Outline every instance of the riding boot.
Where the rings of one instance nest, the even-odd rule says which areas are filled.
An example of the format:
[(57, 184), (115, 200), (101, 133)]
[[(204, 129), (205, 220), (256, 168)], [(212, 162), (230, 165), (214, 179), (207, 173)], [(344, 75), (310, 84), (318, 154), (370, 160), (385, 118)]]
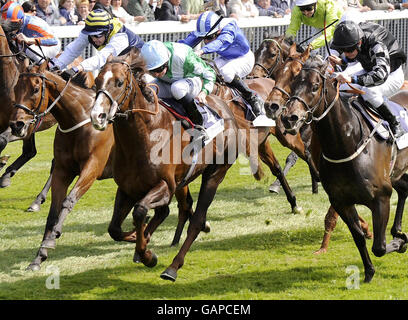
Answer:
[(242, 95), (245, 100), (251, 105), (253, 113), (255, 114), (255, 118), (263, 114), (263, 107), (264, 103), (260, 97), (252, 90), (248, 87), (246, 83), (237, 75), (236, 74), (234, 78), (230, 83), (230, 85), (238, 90)]
[(376, 109), (382, 118), (388, 122), (395, 138), (396, 139), (400, 138), (405, 133), (401, 126), (400, 122), (391, 112), (387, 103), (384, 101), (385, 102)]
[(203, 125), (203, 119), (202, 115), (197, 108), (197, 107), (194, 101), (194, 97), (190, 94), (186, 94), (184, 97), (178, 100), (177, 101), (182, 104), (182, 105), (186, 112), (188, 116), (194, 124), (197, 131), (195, 131), (194, 136), (194, 140), (203, 140), (203, 141), (208, 138), (208, 136)]

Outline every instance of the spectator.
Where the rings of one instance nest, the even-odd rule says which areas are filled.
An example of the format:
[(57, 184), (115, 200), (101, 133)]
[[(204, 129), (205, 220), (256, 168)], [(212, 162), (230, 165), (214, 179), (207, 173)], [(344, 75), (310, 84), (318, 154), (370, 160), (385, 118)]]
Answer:
[(153, 5), (153, 0), (150, 1), (149, 3), (144, 0), (129, 0), (127, 7), (127, 12), (131, 15), (135, 17), (143, 17), (144, 19), (140, 21), (155, 21), (155, 17), (154, 12), (155, 9)]
[(182, 5), (183, 11), (190, 15), (190, 19), (192, 20), (196, 20), (203, 11), (204, 13), (204, 1), (202, 0), (182, 0)]
[(392, 4), (394, 4), (394, 8), (397, 10), (402, 10), (404, 8), (408, 8), (408, 2), (404, 2), (398, 1), (394, 3)]
[(121, 5), (122, 4), (122, 0), (112, 0), (112, 6), (113, 10), (112, 10), (114, 15), (119, 18), (119, 19), (122, 23), (126, 23), (130, 24), (134, 22), (142, 22), (145, 20), (144, 16), (133, 16), (128, 13)]
[(370, 11), (371, 9), (367, 6), (365, 6), (361, 5), (360, 0), (338, 0), (339, 5), (343, 8), (344, 12), (345, 12), (342, 18), (342, 20), (355, 20), (355, 19), (359, 20), (356, 14), (363, 12)]
[(164, 0), (160, 9), (157, 16), (157, 20), (164, 21), (173, 21), (188, 22), (190, 19), (188, 15), (183, 12), (181, 6), (180, 7), (181, 0)]
[(363, 5), (368, 7), (372, 10), (384, 10), (393, 11), (394, 9), (394, 5), (386, 0), (363, 0)]
[(283, 15), (287, 15), (291, 13), (290, 5), (289, 4), (289, 0), (271, 0), (271, 5), (280, 9), (281, 11), (282, 9), (282, 13), (280, 13), (283, 17)]
[(30, 15), (35, 16), (36, 14), (36, 7), (34, 3), (30, 1), (27, 1), (22, 4), (22, 7), (24, 11), (25, 15)]
[(88, 10), (90, 13), (93, 9), (96, 3), (96, 0), (89, 0), (89, 6)]
[(280, 18), (285, 14), (283, 10), (275, 6), (272, 6), (271, 4), (271, 0), (258, 0), (256, 6), (259, 12), (259, 16), (270, 16), (278, 18)]
[(230, 0), (228, 4), (229, 7), (231, 12), (230, 16), (238, 19), (240, 18), (244, 18), (255, 17), (259, 16), (259, 12), (255, 5), (254, 6), (253, 0)]
[(230, 0), (219, 0), (219, 9), (215, 11), (219, 16), (228, 17), (229, 17), (231, 12), (229, 8), (228, 7), (228, 1)]
[(45, 21), (50, 25), (63, 25), (66, 23), (66, 19), (63, 17), (61, 17), (58, 11), (55, 7), (51, 5), (51, 0), (38, 0), (37, 4), (36, 5), (37, 14), (36, 15)]
[(111, 2), (111, 0), (97, 0), (94, 6), (93, 10), (100, 9), (102, 9), (106, 11), (112, 16), (114, 16), (112, 9)]
[(76, 7), (76, 11), (78, 18), (78, 25), (83, 25), (85, 24), (85, 20), (90, 11), (89, 10), (89, 5), (90, 5), (88, 0), (79, 0), (77, 3)]
[(64, 25), (76, 25), (78, 21), (78, 14), (77, 16), (74, 0), (60, 0), (59, 11), (60, 15), (66, 19), (66, 24)]

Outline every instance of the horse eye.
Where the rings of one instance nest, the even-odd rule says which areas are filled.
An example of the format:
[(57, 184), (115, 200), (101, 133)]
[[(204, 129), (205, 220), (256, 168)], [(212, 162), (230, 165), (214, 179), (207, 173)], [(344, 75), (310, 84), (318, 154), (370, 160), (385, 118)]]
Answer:
[(35, 87), (33, 90), (33, 94), (35, 94), (39, 92), (40, 91), (39, 87)]
[(318, 91), (319, 87), (319, 84), (313, 84), (312, 89), (313, 93), (314, 92)]
[(122, 87), (124, 82), (123, 80), (118, 80), (117, 82), (117, 86), (120, 87)]

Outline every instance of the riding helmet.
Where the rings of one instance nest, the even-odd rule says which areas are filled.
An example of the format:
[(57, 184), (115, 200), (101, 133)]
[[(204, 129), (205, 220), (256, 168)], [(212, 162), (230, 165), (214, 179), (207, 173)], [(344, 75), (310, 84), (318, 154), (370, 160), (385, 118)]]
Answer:
[(358, 44), (359, 40), (364, 36), (362, 29), (353, 21), (346, 20), (339, 23), (336, 28), (334, 32), (332, 46), (334, 48), (347, 48), (352, 47)]
[(156, 69), (164, 64), (169, 61), (171, 55), (169, 49), (165, 46), (163, 42), (156, 40), (152, 40), (145, 43), (141, 49), (141, 54), (144, 59), (146, 63), (147, 70), (152, 70)]
[(22, 7), (17, 3), (10, 1), (3, 5), (3, 6), (0, 10), (2, 14), (2, 18), (5, 20), (7, 19), (14, 22), (18, 22), (22, 20), (24, 17), (24, 11)]
[(87, 17), (85, 21), (85, 26), (81, 32), (85, 34), (90, 36), (94, 36), (106, 33), (108, 33), (112, 30), (113, 26), (113, 19), (111, 15), (105, 10), (99, 9), (90, 12)]
[(217, 14), (212, 11), (205, 11), (205, 12), (201, 14), (197, 20), (196, 29), (196, 35), (199, 37), (203, 37), (208, 36), (217, 32), (220, 28), (219, 21), (220, 23), (220, 18)]
[(310, 5), (317, 3), (317, 0), (296, 0), (295, 2), (296, 6), (300, 7)]

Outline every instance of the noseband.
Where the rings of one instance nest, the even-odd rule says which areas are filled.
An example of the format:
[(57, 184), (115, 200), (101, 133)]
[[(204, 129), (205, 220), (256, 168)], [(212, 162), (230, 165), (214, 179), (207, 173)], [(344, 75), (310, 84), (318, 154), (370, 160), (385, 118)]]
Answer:
[(266, 78), (270, 78), (281, 60), (282, 54), (282, 48), (279, 43), (279, 42), (274, 39), (266, 39), (263, 41), (271, 41), (274, 43), (275, 43), (279, 50), (278, 52), (278, 56), (275, 62), (272, 67), (269, 68), (269, 69), (264, 66), (263, 64), (259, 63), (258, 62), (254, 64), (254, 68), (255, 66), (259, 66), (266, 74)]

